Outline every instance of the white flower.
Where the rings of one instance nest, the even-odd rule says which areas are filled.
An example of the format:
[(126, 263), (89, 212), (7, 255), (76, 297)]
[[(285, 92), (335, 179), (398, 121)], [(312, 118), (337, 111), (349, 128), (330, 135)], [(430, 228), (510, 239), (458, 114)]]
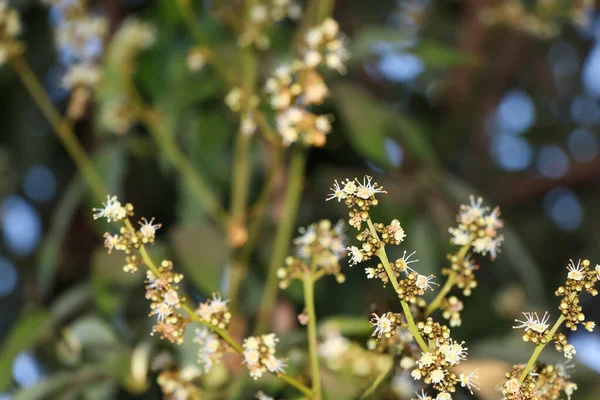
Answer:
[(407, 254), (407, 251), (404, 251), (402, 257), (395, 262), (400, 262), (403, 271), (408, 275), (408, 271), (417, 272), (408, 266), (409, 264), (414, 263), (419, 261), (418, 259), (414, 260), (410, 260), (411, 257), (415, 254), (416, 254), (416, 251), (411, 252), (413, 253)]
[(438, 368), (431, 372), (430, 377), (432, 383), (437, 384), (443, 382), (445, 377), (447, 373), (446, 371), (440, 368)]
[(395, 219), (391, 222), (389, 231), (393, 236), (394, 240), (398, 242), (402, 242), (406, 236), (404, 229), (401, 227), (400, 222), (396, 219)]
[(473, 388), (477, 390), (479, 390), (479, 382), (476, 380), (479, 378), (477, 373), (478, 369), (476, 369), (468, 375), (462, 374), (461, 373), (459, 379), (462, 387), (466, 387), (470, 392), (473, 396)]
[(430, 286), (432, 285), (436, 285), (438, 284), (432, 281), (432, 279), (436, 276), (432, 275), (426, 276), (419, 274), (418, 273), (415, 283), (417, 287), (423, 290), (430, 289), (434, 289)]
[(448, 393), (446, 392), (441, 392), (440, 394), (439, 392), (435, 399), (436, 400), (452, 400), (452, 396)]
[(357, 189), (356, 183), (355, 182), (348, 179), (344, 182), (344, 186), (343, 191), (348, 194), (351, 195), (355, 193)]
[(417, 362), (420, 368), (424, 366), (428, 366), (432, 365), (435, 361), (431, 352), (424, 352), (421, 357)]
[(213, 293), (213, 297), (210, 302), (210, 306), (213, 313), (215, 313), (224, 312), (228, 310), (227, 304), (230, 300), (222, 300), (221, 296)]
[(471, 233), (468, 229), (460, 228), (449, 228), (449, 233), (452, 235), (451, 242), (452, 243), (459, 246), (463, 246), (469, 244), (471, 240)]
[(473, 195), (470, 195), (470, 206), (463, 206), (459, 215), (461, 224), (469, 225), (475, 221), (478, 218), (482, 217), (484, 212), (485, 212), (486, 208), (482, 206), (483, 199), (480, 197), (476, 200)]
[(597, 264), (595, 267), (595, 269), (598, 279), (600, 279), (600, 264)]
[(513, 394), (515, 394), (520, 393), (520, 389), (521, 387), (520, 383), (516, 378), (512, 378), (506, 382), (504, 386), (508, 393)]
[(365, 272), (368, 279), (371, 279), (375, 277), (376, 275), (376, 269), (371, 267), (367, 268), (365, 268)]
[(576, 350), (574, 346), (572, 344), (568, 344), (564, 346), (563, 351), (565, 358), (570, 359), (572, 359), (575, 354), (576, 354)]
[(249, 337), (245, 339), (243, 345), (245, 349), (252, 350), (258, 349), (259, 343), (257, 338), (255, 337)]
[(341, 189), (339, 184), (337, 180), (334, 181), (334, 186), (330, 189), (334, 193), (331, 193), (327, 196), (326, 201), (332, 200), (333, 199), (337, 199), (339, 203), (341, 200), (346, 198), (348, 193)]
[(163, 225), (159, 224), (153, 224), (154, 220), (154, 218), (153, 218), (149, 221), (147, 221), (145, 217), (141, 219), (143, 220), (138, 223), (141, 225), (140, 232), (144, 238), (148, 239), (152, 239), (155, 237), (156, 231), (157, 230)]
[(391, 332), (392, 323), (385, 313), (380, 318), (377, 314), (373, 313), (373, 317), (370, 322), (375, 328), (375, 330), (371, 336), (376, 336), (380, 339), (383, 334)]
[(245, 350), (244, 353), (244, 361), (251, 366), (255, 365), (259, 362), (260, 356), (258, 350), (250, 349), (252, 350)]
[(166, 318), (172, 314), (172, 309), (170, 305), (165, 302), (161, 302), (163, 303), (158, 304), (154, 310), (152, 311), (151, 315), (157, 315), (157, 317), (158, 321), (162, 321)]
[(346, 352), (350, 345), (349, 340), (337, 332), (333, 334), (326, 335), (325, 339), (318, 347), (318, 351), (320, 356), (326, 359), (331, 360), (337, 360), (340, 356)]
[(193, 341), (199, 344), (198, 355), (198, 363), (200, 366), (201, 372), (206, 373), (211, 369), (213, 364), (218, 362), (222, 359), (221, 345), (218, 336), (213, 333), (207, 328), (204, 326), (195, 330), (196, 335)]
[(119, 242), (120, 238), (118, 234), (113, 235), (107, 234), (105, 234), (105, 238), (104, 245), (108, 250), (109, 255), (114, 248)]
[(579, 260), (576, 266), (573, 261), (574, 260), (570, 260), (568, 267), (567, 267), (569, 271), (568, 275), (568, 279), (571, 279), (576, 281), (580, 281), (584, 278), (585, 274), (585, 266), (580, 263), (582, 262)]
[(468, 348), (462, 346), (465, 342), (459, 343), (450, 339), (447, 344), (440, 346), (439, 350), (444, 356), (446, 361), (452, 365), (456, 365), (462, 361), (466, 359), (467, 352)]
[(356, 196), (365, 200), (366, 200), (372, 197), (377, 193), (387, 193), (375, 183), (372, 182), (372, 177), (368, 176), (364, 176), (362, 184), (357, 181), (358, 185), (356, 192)]
[(170, 306), (173, 306), (179, 303), (179, 299), (177, 291), (171, 289), (164, 294), (164, 302)]
[(423, 389), (419, 395), (419, 393), (415, 393), (417, 396), (417, 400), (432, 400), (432, 399)]
[(271, 334), (266, 334), (261, 336), (262, 341), (265, 346), (272, 350), (276, 349), (275, 348), (276, 344), (279, 340), (274, 333), (269, 333)]
[(546, 311), (541, 321), (536, 313), (522, 312), (526, 319), (525, 321), (515, 319), (515, 322), (518, 322), (520, 325), (513, 326), (513, 329), (518, 329), (523, 328), (527, 331), (528, 330), (532, 330), (536, 332), (541, 333), (545, 332), (549, 327), (548, 321), (550, 316)]
[(127, 211), (121, 204), (118, 200), (116, 196), (112, 196), (108, 195), (107, 198), (107, 202), (103, 204), (105, 208), (94, 208), (92, 211), (96, 213), (93, 215), (93, 219), (106, 218), (108, 222), (114, 221), (118, 221), (124, 219), (127, 215)]
[(345, 249), (349, 252), (351, 257), (350, 262), (350, 266), (354, 265), (363, 261), (365, 257), (363, 250), (355, 246), (351, 246), (351, 247)]
[(283, 373), (285, 368), (286, 366), (287, 368), (287, 362), (283, 359), (279, 359), (274, 356), (270, 353), (263, 361), (263, 362), (265, 366), (269, 371), (269, 372), (276, 373)]
[(564, 391), (567, 396), (568, 396), (568, 400), (570, 400), (573, 394), (578, 388), (577, 384), (576, 384), (572, 382), (568, 382), (565, 384)]
[(419, 369), (415, 369), (411, 372), (411, 376), (416, 380), (420, 380), (422, 377), (421, 371)]
[(407, 370), (411, 368), (415, 365), (415, 362), (413, 358), (411, 357), (406, 356), (401, 359), (399, 364), (400, 366), (403, 370)]
[(267, 395), (262, 391), (260, 391), (256, 393), (255, 398), (258, 400), (274, 400), (273, 398)]

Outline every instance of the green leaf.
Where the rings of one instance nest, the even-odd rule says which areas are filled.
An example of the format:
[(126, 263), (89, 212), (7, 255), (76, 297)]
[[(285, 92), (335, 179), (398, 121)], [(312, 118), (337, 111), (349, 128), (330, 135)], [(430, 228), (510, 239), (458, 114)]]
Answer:
[(413, 49), (412, 53), (419, 57), (427, 67), (439, 69), (449, 68), (459, 66), (478, 66), (482, 64), (482, 60), (475, 55), (466, 53), (456, 49), (456, 48), (436, 40), (421, 40), (418, 45)]
[(181, 227), (175, 230), (171, 238), (171, 242), (179, 260), (181, 269), (189, 280), (199, 289), (206, 293), (208, 293), (219, 290), (223, 268), (229, 259), (230, 251), (225, 244), (219, 234), (215, 229), (208, 226), (197, 226), (195, 227)]
[(407, 116), (397, 111), (393, 116), (392, 125), (393, 131), (401, 138), (403, 143), (410, 151), (414, 155), (422, 160), (434, 165), (437, 164), (437, 158), (432, 144), (427, 135), (425, 128), (413, 118)]
[(375, 98), (366, 90), (356, 85), (349, 83), (339, 83), (332, 87), (332, 95), (337, 103), (339, 111), (344, 123), (349, 142), (356, 151), (364, 157), (382, 167), (390, 167), (385, 148), (385, 141), (390, 120), (392, 114), (380, 106)]
[(410, 221), (410, 228), (406, 239), (408, 243), (409, 253), (416, 250), (416, 254), (410, 259), (419, 259), (416, 267), (421, 274), (426, 275), (434, 274), (439, 276), (439, 261), (437, 257), (439, 245), (436, 242), (436, 231), (428, 219), (424, 215), (420, 215)]
[(328, 327), (337, 328), (342, 335), (351, 336), (355, 335), (358, 336), (368, 335), (372, 332), (372, 328), (368, 321), (368, 319), (363, 316), (334, 316), (322, 320), (319, 324), (320, 331)]
[(46, 311), (40, 310), (34, 310), (30, 311), (24, 311), (13, 326), (2, 345), (0, 352), (0, 390), (4, 389), (10, 383), (12, 374), (12, 363), (19, 353), (32, 347), (44, 332), (44, 327), (49, 323), (49, 315)]

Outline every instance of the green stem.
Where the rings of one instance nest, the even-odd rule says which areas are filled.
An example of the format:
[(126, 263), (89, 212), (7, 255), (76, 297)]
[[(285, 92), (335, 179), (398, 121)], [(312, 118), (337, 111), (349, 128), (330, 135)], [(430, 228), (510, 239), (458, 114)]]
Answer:
[(317, 351), (317, 331), (316, 316), (314, 300), (314, 285), (312, 271), (307, 270), (304, 275), (303, 284), (304, 282), (304, 298), (307, 315), (308, 317), (307, 330), (309, 350), (309, 356), (311, 369), (312, 389), (315, 400), (319, 400), (322, 398), (318, 356)]
[[(425, 316), (431, 315), (434, 311), (438, 309), (446, 296), (453, 287), (457, 276), (457, 271), (452, 271), (444, 285), (437, 295), (435, 299), (430, 303), (426, 310)], [(469, 244), (462, 246), (456, 256), (460, 259), (464, 259), (467, 253), (470, 248), (471, 244)]]
[(267, 329), (277, 295), (278, 284), (276, 272), (278, 268), (284, 265), (285, 258), (288, 254), (294, 226), (297, 215), (304, 179), (304, 172), (306, 160), (305, 149), (298, 146), (293, 149), (287, 179), (287, 185), (282, 213), (282, 217), (278, 227), (274, 241), (272, 253), (267, 271), (267, 280), (261, 301), (255, 330), (257, 334), (264, 333)]
[(42, 86), (28, 65), (24, 58), (20, 55), (15, 55), (10, 58), (10, 63), (52, 127), (58, 137), (69, 154), (83, 178), (92, 190), (96, 198), (100, 201), (104, 200), (107, 194), (107, 190), (102, 179), (95, 169), (93, 163), (86, 153), (84, 149), (77, 139), (69, 124), (63, 118), (56, 109)]
[[(408, 329), (409, 330), (423, 352), (431, 352), (421, 335), (414, 321), (409, 305), (404, 300), (400, 299), (400, 303), (404, 312), (407, 321)], [(399, 290), (399, 285), (395, 275), (394, 274), (387, 256), (383, 242), (381, 242), (381, 247), (376, 253), (382, 263), (390, 281), (396, 292)], [(369, 228), (373, 236), (378, 240), (379, 240), (378, 234), (370, 218), (367, 221)]]
[(565, 316), (561, 315), (552, 328), (546, 337), (546, 343), (541, 343), (537, 345), (525, 368), (522, 373), (519, 379), (519, 383), (523, 383), (527, 376), (533, 368), (536, 361), (539, 356), (547, 344), (552, 341), (552, 337), (553, 337), (557, 330), (562, 324), (565, 320)]
[(363, 400), (369, 398), (375, 391), (394, 367), (394, 362), (390, 360), (389, 366), (383, 370), (381, 372), (376, 378), (374, 381), (361, 396), (360, 399)]

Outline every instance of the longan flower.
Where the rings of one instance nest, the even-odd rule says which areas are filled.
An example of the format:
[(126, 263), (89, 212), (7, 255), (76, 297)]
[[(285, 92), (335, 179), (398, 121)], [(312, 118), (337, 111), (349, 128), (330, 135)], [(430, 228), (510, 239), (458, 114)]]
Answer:
[(432, 281), (432, 279), (436, 276), (432, 275), (426, 276), (419, 274), (417, 274), (415, 282), (415, 285), (420, 289), (424, 290), (429, 289), (433, 290), (432, 286), (430, 285), (436, 285), (440, 286), (438, 284)]
[(285, 360), (274, 357), (276, 344), (280, 340), (273, 334), (268, 334), (257, 337), (249, 337), (244, 340), (243, 344), (244, 352), (243, 350), (244, 361), (247, 365), (252, 378), (257, 379), (261, 377), (265, 372), (282, 373), (287, 365)]
[(117, 196), (112, 196), (108, 195), (107, 198), (107, 202), (103, 204), (104, 208), (93, 208), (94, 216), (93, 214), (93, 219), (106, 218), (108, 222), (116, 221), (120, 221), (124, 219), (129, 216), (133, 215), (133, 207), (131, 204), (127, 204), (123, 207), (118, 200)]
[(227, 329), (231, 319), (231, 313), (227, 305), (230, 300), (222, 300), (219, 294), (213, 293), (212, 298), (200, 303), (195, 313), (205, 322), (217, 327), (220, 329)]
[(417, 397), (417, 400), (433, 400), (431, 396), (430, 396), (423, 390), (421, 390), (421, 393), (415, 393)]
[(467, 388), (470, 392), (472, 396), (473, 394), (473, 389), (478, 390), (480, 390), (478, 379), (478, 369), (476, 369), (468, 375), (461, 373), (459, 378), (461, 386)]
[(370, 322), (375, 328), (375, 330), (371, 336), (377, 336), (379, 339), (384, 334), (391, 332), (392, 328), (392, 321), (389, 319), (387, 314), (383, 314), (381, 317), (376, 314), (373, 314), (373, 317)]
[(198, 353), (198, 363), (200, 366), (200, 370), (203, 374), (209, 372), (213, 365), (220, 362), (224, 353), (224, 346), (217, 335), (211, 332), (208, 328), (203, 326), (195, 330), (196, 335), (193, 340), (194, 342), (199, 344)]
[(153, 242), (156, 234), (156, 230), (160, 229), (162, 225), (160, 223), (156, 224), (153, 224), (154, 218), (149, 221), (145, 218), (141, 218), (143, 219), (138, 223), (141, 225), (140, 232), (143, 238), (149, 242)]
[(582, 264), (580, 259), (577, 264), (576, 266), (573, 261), (574, 260), (570, 260), (568, 267), (567, 265), (568, 273), (568, 279), (571, 279), (575, 281), (581, 281), (585, 276), (585, 271), (586, 267)]
[(468, 348), (464, 347), (463, 346), (465, 342), (458, 343), (450, 338), (447, 343), (439, 347), (439, 352), (444, 355), (445, 361), (454, 366), (466, 359), (467, 353)]
[(539, 333), (544, 333), (549, 327), (548, 321), (550, 316), (546, 311), (541, 321), (537, 313), (522, 312), (526, 319), (523, 321), (516, 319), (514, 320), (520, 324), (512, 327), (515, 329), (519, 329), (524, 328), (526, 332), (530, 330)]
[(351, 257), (350, 261), (350, 265), (352, 266), (365, 260), (365, 255), (363, 250), (355, 246), (351, 246), (346, 249)]

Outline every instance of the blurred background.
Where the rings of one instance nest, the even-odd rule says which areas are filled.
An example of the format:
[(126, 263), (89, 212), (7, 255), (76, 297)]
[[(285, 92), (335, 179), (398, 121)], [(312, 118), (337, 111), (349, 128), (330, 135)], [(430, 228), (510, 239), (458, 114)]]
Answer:
[[(398, 218), (407, 232), (406, 247), (417, 251), (420, 272), (438, 274), (450, 249), (448, 228), (454, 224), (456, 211), (471, 193), (483, 196), (487, 205), (500, 205), (506, 224), (504, 246), (495, 263), (480, 256), (479, 286), (465, 302), (462, 327), (453, 328), (454, 336), (469, 343), (470, 357), (481, 368), (506, 368), (525, 361), (532, 350), (511, 327), (522, 311), (549, 311), (554, 319), (558, 313), (554, 290), (565, 280), (568, 259), (589, 258), (593, 265), (600, 262), (600, 159), (598, 152), (600, 129), (600, 16), (591, 10), (575, 15), (571, 11), (547, 12), (535, 1), (380, 1), (339, 0), (334, 11), (352, 54), (346, 75), (326, 74), (331, 96), (320, 109), (334, 116), (333, 129), (324, 147), (309, 152), (297, 228), (321, 219), (345, 219), (345, 206), (323, 202), (333, 180), (370, 174), (388, 190), (374, 214), (380, 221)], [(0, 70), (0, 312), (0, 398), (53, 399), (162, 398), (148, 361), (169, 347), (149, 334), (150, 324), (141, 276), (122, 273), (122, 256), (105, 254), (102, 235), (106, 227), (92, 221), (91, 207), (98, 206), (49, 125), (13, 71), (5, 64)], [(223, 287), (231, 251), (210, 223), (182, 180), (142, 126), (135, 126), (124, 136), (106, 132), (93, 106), (74, 128), (112, 193), (135, 205), (137, 216), (156, 217), (163, 225), (153, 250), (157, 257), (171, 258), (187, 280), (186, 289), (198, 300)], [(225, 206), (229, 202), (233, 153), (238, 120), (222, 101), (229, 89), (209, 67), (193, 74), (186, 67), (187, 52), (195, 44), (172, 1), (102, 0), (89, 2), (89, 9), (108, 18), (111, 32), (130, 14), (156, 26), (157, 43), (140, 57), (135, 80), (145, 98), (167, 111), (179, 144)], [(64, 54), (55, 49), (52, 30), (55, 16), (39, 1), (20, 0), (10, 2), (21, 12), (27, 59), (58, 109), (65, 110), (69, 94), (58, 84), (65, 71)], [(342, 286), (329, 279), (318, 284), (316, 296), (318, 319), (355, 317), (365, 319), (371, 312), (395, 306), (394, 293), (365, 278), (361, 267), (344, 267), (348, 279)], [(243, 288), (244, 315), (252, 320), (258, 306), (274, 233), (279, 220), (285, 185), (285, 167), (281, 167), (266, 221)], [(579, 384), (578, 399), (592, 400), (600, 397), (600, 334), (579, 330), (568, 337), (576, 347), (574, 382)], [(193, 5), (214, 46), (225, 50), (235, 47), (235, 39), (221, 21), (228, 12), (226, 1), (205, 1)], [(293, 286), (279, 296), (274, 329), (283, 333), (283, 348), (294, 345), (302, 301), (301, 287)], [(259, 74), (263, 82), (279, 59), (287, 57), (296, 24), (286, 19), (271, 31), (271, 47), (261, 58)], [(256, 199), (269, 168), (269, 147), (256, 142), (252, 152), (253, 172), (250, 199)], [(600, 308), (595, 298), (582, 304), (588, 319), (600, 324)], [(562, 356), (548, 346), (541, 359), (559, 363)], [(169, 350), (193, 363), (195, 356), (190, 348)], [(207, 382), (217, 388), (226, 385), (227, 371)], [(117, 365), (109, 376), (95, 368), (106, 361)], [(369, 329), (352, 337), (364, 346)], [(410, 398), (391, 389), (385, 398)], [(484, 400), (502, 397), (482, 390)], [(507, 362), (499, 367), (490, 360)]]

